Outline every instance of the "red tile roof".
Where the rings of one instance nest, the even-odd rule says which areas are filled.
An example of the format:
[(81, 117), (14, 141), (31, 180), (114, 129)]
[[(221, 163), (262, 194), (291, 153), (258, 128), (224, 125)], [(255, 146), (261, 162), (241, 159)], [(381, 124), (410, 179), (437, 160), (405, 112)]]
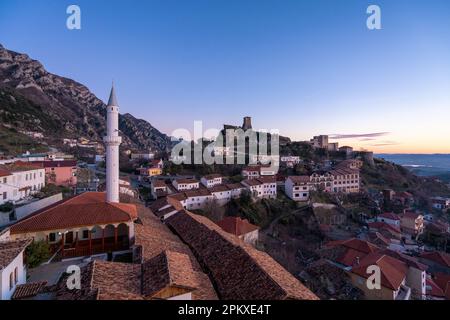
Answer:
[(436, 273), (435, 278), (434, 276), (434, 281), (444, 293), (445, 296), (447, 300), (450, 300), (450, 275), (448, 274), (440, 273)]
[(310, 182), (310, 177), (308, 176), (289, 176), (288, 178), (296, 185), (302, 185), (306, 183)]
[(400, 217), (396, 214), (388, 212), (386, 212), (382, 214), (377, 217), (382, 218), (393, 220), (397, 220), (400, 221)]
[(0, 242), (0, 270), (6, 267), (33, 241), (30, 239), (23, 239), (25, 240), (8, 241), (4, 241)]
[(385, 229), (389, 231), (400, 234), (401, 232), (400, 228), (386, 223), (384, 222), (373, 222), (368, 224), (369, 229), (371, 229), (380, 230)]
[(46, 281), (42, 281), (40, 282), (36, 282), (28, 283), (20, 285), (17, 286), (12, 297), (12, 300), (17, 300), (24, 299), (36, 296), (45, 287), (47, 283)]
[(12, 175), (12, 173), (8, 170), (7, 170), (0, 168), (0, 177), (3, 177)]
[(16, 162), (4, 164), (0, 165), (0, 169), (11, 172), (20, 172), (33, 170), (42, 169), (41, 167), (33, 164), (29, 162), (17, 161)]
[(432, 252), (426, 252), (422, 253), (420, 257), (423, 259), (432, 261), (440, 265), (450, 268), (450, 255), (446, 253), (438, 251), (434, 251)]
[(196, 256), (198, 261), (207, 271), (214, 284), (221, 299), (246, 300), (244, 299), (265, 300), (292, 299), (301, 299), (314, 300), (319, 298), (304, 286), (292, 275), (268, 255), (242, 242), (236, 237), (225, 232), (218, 226), (207, 218), (193, 214), (187, 211), (182, 211), (166, 220), (168, 224), (185, 243), (187, 243)]
[(239, 236), (252, 232), (259, 229), (259, 227), (249, 223), (247, 219), (242, 219), (239, 217), (225, 217), (224, 219), (216, 223), (223, 229), (223, 230), (234, 235)]
[(60, 161), (37, 161), (29, 162), (39, 167), (46, 168), (66, 167), (76, 167), (77, 165), (77, 161), (75, 160), (64, 160)]
[(61, 202), (57, 205), (51, 206), (42, 210), (38, 213), (30, 216), (14, 224), (10, 229), (11, 234), (30, 233), (30, 232), (54, 230), (113, 223), (130, 222), (137, 218), (137, 212), (135, 204), (115, 203), (110, 203), (106, 202), (106, 194), (99, 192), (86, 192)]
[(445, 295), (443, 290), (431, 279), (427, 278), (426, 281), (427, 288), (426, 289), (426, 294), (433, 297), (440, 298), (445, 298)]
[(369, 254), (373, 253), (380, 250), (380, 248), (366, 241), (360, 240), (361, 239), (351, 238), (353, 239), (332, 241), (326, 244), (326, 248), (328, 248), (336, 250), (336, 256), (333, 260), (346, 266), (352, 266), (358, 263), (362, 259)]
[(394, 290), (398, 290), (404, 279), (406, 278), (408, 270), (408, 266), (403, 262), (390, 256), (384, 254), (379, 252), (368, 254), (364, 259), (363, 258), (360, 262), (359, 266), (353, 268), (351, 272), (365, 278), (369, 278), (371, 274), (366, 272), (369, 266), (376, 265), (380, 268), (381, 274), (381, 286)]

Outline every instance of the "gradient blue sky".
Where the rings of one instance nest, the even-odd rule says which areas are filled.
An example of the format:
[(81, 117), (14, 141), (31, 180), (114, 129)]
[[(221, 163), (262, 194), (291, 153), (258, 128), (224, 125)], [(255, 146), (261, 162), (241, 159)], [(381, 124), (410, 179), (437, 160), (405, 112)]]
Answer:
[[(388, 1), (342, 0), (178, 0), (115, 1), (97, 0), (0, 0), (0, 43), (9, 49), (29, 54), (32, 58), (40, 60), (49, 71), (78, 81), (88, 86), (99, 98), (106, 101), (112, 78), (116, 83), (121, 110), (147, 120), (160, 130), (169, 134), (176, 128), (192, 129), (194, 120), (203, 120), (205, 128), (220, 128), (223, 123), (241, 124), (243, 116), (252, 116), (254, 127), (280, 130), (283, 135), (299, 140), (318, 134), (363, 134), (358, 138), (340, 139), (340, 143), (381, 152), (450, 152), (450, 0), (392, 0)], [(80, 5), (82, 12), (82, 31), (71, 31), (66, 28), (66, 7), (71, 4)], [(382, 30), (370, 31), (366, 28), (366, 9), (370, 3), (380, 5), (382, 12)], [(390, 134), (367, 137), (363, 135), (386, 131)]]

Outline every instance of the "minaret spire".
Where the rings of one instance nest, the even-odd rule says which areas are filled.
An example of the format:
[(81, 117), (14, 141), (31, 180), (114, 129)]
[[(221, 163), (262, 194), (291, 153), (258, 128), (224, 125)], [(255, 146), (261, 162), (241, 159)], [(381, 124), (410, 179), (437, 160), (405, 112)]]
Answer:
[(107, 202), (112, 202), (119, 203), (119, 146), (121, 143), (121, 138), (118, 133), (119, 131), (118, 127), (119, 109), (113, 82), (107, 107), (107, 135), (103, 138), (106, 149), (106, 198)]

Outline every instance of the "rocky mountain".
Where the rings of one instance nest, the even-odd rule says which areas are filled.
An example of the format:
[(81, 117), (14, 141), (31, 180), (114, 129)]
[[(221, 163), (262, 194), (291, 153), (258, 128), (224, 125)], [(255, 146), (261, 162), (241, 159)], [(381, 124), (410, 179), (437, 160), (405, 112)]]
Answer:
[[(0, 44), (0, 116), (1, 124), (11, 130), (39, 132), (44, 136), (43, 140), (55, 142), (64, 138), (85, 138), (91, 141), (100, 142), (105, 134), (106, 105), (99, 99), (85, 86), (70, 79), (47, 72), (42, 64), (38, 61), (31, 59), (28, 55), (14, 52), (6, 49)], [(156, 129), (149, 123), (144, 120), (137, 119), (129, 114), (120, 115), (119, 126), (123, 140), (123, 146), (132, 149), (146, 150), (151, 149), (162, 151), (166, 150), (170, 145), (170, 138)]]

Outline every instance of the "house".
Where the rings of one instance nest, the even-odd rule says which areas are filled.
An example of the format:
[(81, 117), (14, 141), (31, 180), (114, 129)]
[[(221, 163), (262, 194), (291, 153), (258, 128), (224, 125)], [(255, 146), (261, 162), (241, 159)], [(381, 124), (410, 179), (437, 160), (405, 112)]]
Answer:
[(370, 231), (374, 232), (378, 232), (380, 233), (387, 238), (391, 239), (392, 238), (397, 239), (401, 239), (402, 237), (402, 233), (401, 229), (397, 226), (389, 224), (385, 222), (372, 222), (367, 224)]
[(438, 210), (447, 210), (450, 206), (450, 199), (448, 198), (438, 197), (434, 197), (430, 199), (432, 207)]
[(0, 241), (0, 300), (10, 300), (14, 293), (14, 292), (19, 285), (26, 283), (26, 269), (24, 261), (24, 252), (27, 246), (31, 243), (32, 239), (22, 239), (24, 240), (12, 241)]
[(158, 167), (153, 167), (142, 167), (137, 169), (139, 174), (139, 180), (141, 181), (145, 179), (146, 178), (162, 175), (162, 169)]
[(222, 206), (228, 203), (232, 198), (232, 190), (230, 189), (225, 185), (217, 185), (209, 189), (213, 197), (217, 202), (220, 206)]
[(240, 239), (247, 243), (254, 245), (257, 243), (259, 234), (259, 227), (252, 224), (246, 219), (242, 219), (239, 217), (234, 217), (228, 216), (230, 217), (226, 217), (217, 223), (223, 230), (236, 236)]
[(69, 187), (75, 187), (77, 183), (77, 164), (76, 160), (62, 160), (60, 161), (35, 161), (31, 163), (37, 166), (41, 167), (45, 169), (46, 179), (46, 184), (52, 184), (64, 186)]
[(153, 179), (151, 182), (151, 194), (154, 199), (156, 199), (167, 196), (168, 192), (168, 187), (165, 181), (163, 180)]
[(401, 215), (401, 230), (412, 237), (416, 237), (421, 234), (423, 233), (424, 227), (423, 215), (413, 212), (407, 211)]
[(242, 181), (242, 184), (249, 190), (251, 194), (254, 199), (272, 198), (276, 198), (277, 194), (277, 188), (276, 181), (274, 177), (261, 177), (259, 178), (255, 178)]
[(443, 273), (450, 274), (450, 254), (445, 253), (440, 251), (434, 251), (430, 252), (424, 252), (420, 255), (419, 260), (420, 262), (429, 266), (429, 272), (434, 274), (435, 273)]
[(449, 274), (441, 273), (437, 273), (436, 275), (435, 273), (433, 280), (434, 282), (442, 291), (446, 300), (450, 300), (450, 276)]
[(242, 170), (241, 175), (247, 179), (252, 179), (261, 177), (260, 176), (260, 166), (248, 166), (243, 169)]
[(18, 222), (10, 227), (10, 237), (14, 240), (30, 238), (47, 242), (54, 253), (58, 252), (63, 257), (71, 257), (82, 256), (127, 249), (134, 240), (134, 226), (133, 222), (137, 217), (137, 211), (136, 206), (132, 204), (108, 202), (105, 193), (99, 192), (86, 192), (55, 204), (41, 210)]
[[(354, 285), (364, 292), (366, 299), (371, 300), (410, 300), (411, 294), (411, 288), (407, 286), (408, 267), (406, 263), (380, 252), (376, 252), (368, 255), (361, 260), (359, 264), (351, 269), (350, 276)], [(379, 268), (381, 275), (380, 289), (370, 289), (367, 283), (368, 279), (372, 274), (374, 272), (367, 272), (368, 268), (375, 266)]]
[(151, 160), (154, 158), (155, 154), (152, 152), (132, 152), (130, 156), (131, 160)]
[(415, 202), (414, 197), (411, 193), (404, 191), (400, 192), (395, 192), (392, 197), (392, 201), (401, 205), (406, 206), (412, 206), (414, 203)]
[(388, 212), (387, 212), (377, 216), (376, 220), (379, 222), (387, 223), (388, 224), (394, 226), (398, 228), (400, 227), (400, 221), (401, 221), (400, 217), (396, 214)]
[(310, 177), (310, 186), (311, 186), (310, 190), (316, 191), (333, 192), (333, 184), (334, 178), (332, 174), (330, 172), (326, 171), (315, 171)]
[(40, 191), (45, 185), (45, 169), (29, 163), (20, 161), (14, 161), (16, 162), (0, 165), (0, 205), (8, 202), (12, 202), (14, 203)]
[(299, 156), (281, 156), (280, 159), (281, 163), (285, 163), (287, 167), (291, 168), (300, 163), (301, 161)]
[[(420, 263), (414, 258), (389, 250), (384, 250), (366, 241), (354, 239), (332, 241), (326, 244), (323, 253), (324, 257), (333, 262), (348, 272), (354, 286), (358, 288), (364, 292), (366, 299), (381, 300), (409, 300), (411, 296), (422, 299), (426, 294), (426, 266)], [(367, 281), (374, 271), (367, 271), (370, 266), (377, 266), (380, 271), (381, 288), (376, 290), (369, 289), (367, 285)]]
[(347, 169), (353, 169), (358, 170), (356, 169), (361, 169), (363, 165), (363, 163), (361, 160), (357, 159), (346, 159), (348, 160), (344, 160), (335, 165), (335, 168), (338, 169), (346, 168)]
[(222, 180), (223, 180), (222, 176), (219, 174), (209, 174), (211, 175), (207, 175), (201, 178), (201, 183), (207, 188), (211, 188), (217, 185), (218, 185), (222, 184)]
[(174, 179), (172, 182), (173, 186), (175, 187), (177, 191), (182, 191), (186, 190), (199, 189), (199, 181), (198, 181), (194, 179)]
[(333, 185), (332, 190), (333, 192), (352, 193), (358, 193), (360, 190), (360, 176), (359, 169), (341, 168), (337, 168), (329, 172), (333, 178)]
[(289, 176), (285, 182), (285, 194), (291, 199), (295, 201), (308, 201), (309, 199), (310, 184), (310, 180), (309, 176)]

